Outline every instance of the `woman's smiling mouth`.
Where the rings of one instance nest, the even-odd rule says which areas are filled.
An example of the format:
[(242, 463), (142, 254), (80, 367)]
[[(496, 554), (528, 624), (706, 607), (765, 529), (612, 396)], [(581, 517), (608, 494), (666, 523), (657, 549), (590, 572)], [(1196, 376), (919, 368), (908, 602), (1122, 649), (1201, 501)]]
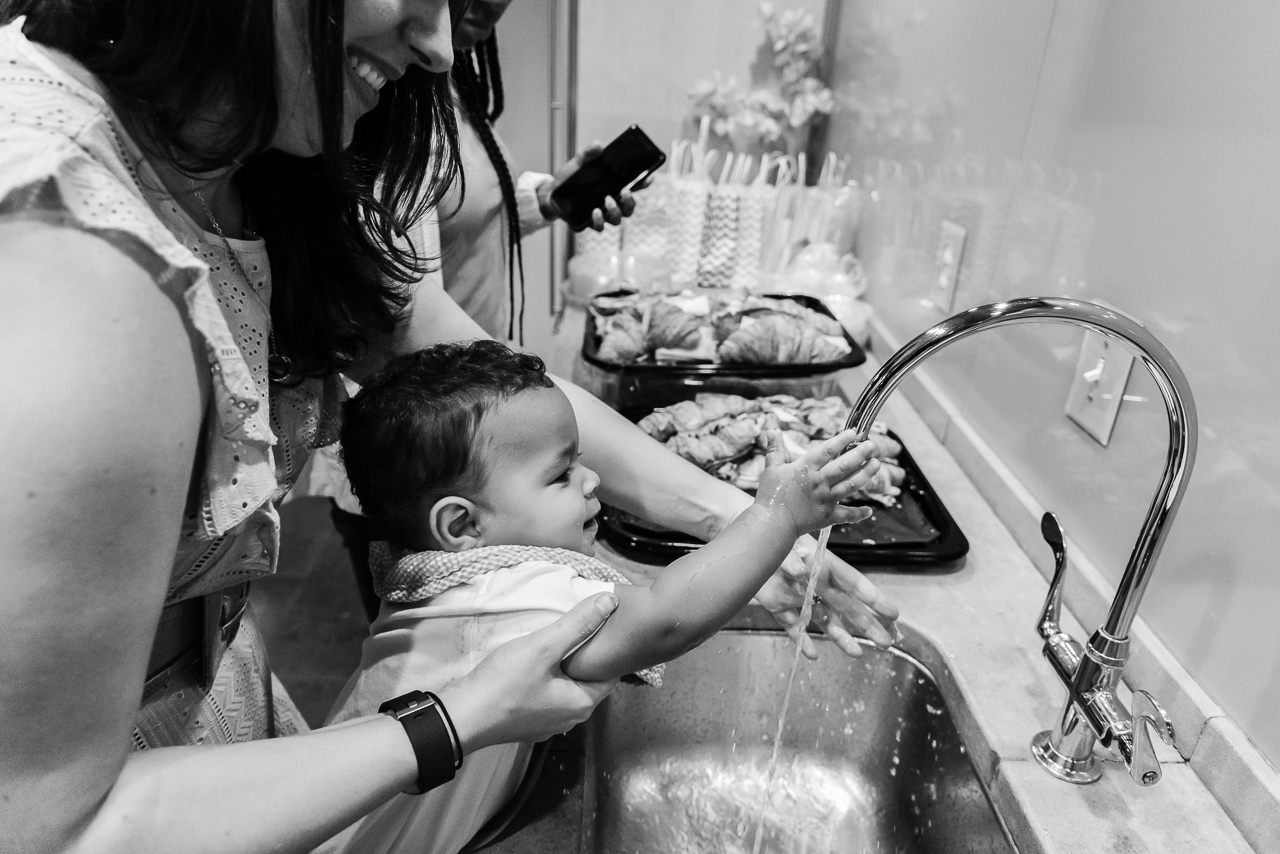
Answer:
[(352, 53), (348, 58), (348, 63), (355, 76), (363, 81), (376, 93), (387, 83), (388, 78), (375, 68), (372, 63)]

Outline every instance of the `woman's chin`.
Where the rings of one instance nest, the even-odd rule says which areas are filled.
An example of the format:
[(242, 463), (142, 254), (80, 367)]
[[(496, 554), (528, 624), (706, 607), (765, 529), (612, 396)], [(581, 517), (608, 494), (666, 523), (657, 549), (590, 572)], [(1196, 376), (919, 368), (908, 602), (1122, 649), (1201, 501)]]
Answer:
[(318, 129), (314, 134), (301, 132), (288, 127), (282, 122), (271, 142), (270, 148), (277, 151), (300, 158), (308, 158), (313, 157), (321, 153), (322, 147), (320, 143)]
[[(301, 158), (310, 158), (320, 155), (323, 151), (322, 132), (317, 123), (313, 128), (300, 128), (299, 123), (282, 121), (271, 142), (270, 149)], [(341, 143), (343, 151), (350, 147), (354, 138), (356, 124), (366, 113), (348, 108), (344, 116)]]

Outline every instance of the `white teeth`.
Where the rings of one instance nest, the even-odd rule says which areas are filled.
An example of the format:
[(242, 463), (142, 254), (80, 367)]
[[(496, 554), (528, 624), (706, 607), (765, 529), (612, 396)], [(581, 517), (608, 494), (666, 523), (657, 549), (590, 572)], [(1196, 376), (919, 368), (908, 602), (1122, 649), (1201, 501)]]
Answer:
[(374, 91), (378, 91), (387, 83), (387, 78), (379, 72), (368, 62), (351, 54), (349, 58), (349, 64), (356, 74), (367, 83)]

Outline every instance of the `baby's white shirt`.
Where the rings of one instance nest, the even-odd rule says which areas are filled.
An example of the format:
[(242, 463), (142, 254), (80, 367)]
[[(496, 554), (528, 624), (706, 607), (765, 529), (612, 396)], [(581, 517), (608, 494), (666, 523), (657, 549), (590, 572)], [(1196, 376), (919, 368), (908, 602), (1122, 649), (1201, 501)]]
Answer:
[[(384, 604), (363, 647), (361, 665), (343, 690), (326, 723), (335, 723), (376, 713), (382, 702), (412, 690), (439, 691), (467, 674), (496, 647), (546, 627), (584, 599), (601, 592), (613, 592), (613, 583), (581, 578), (573, 568), (539, 559), (478, 576), (419, 604)], [(399, 795), (320, 849), (363, 854), (456, 854), (510, 798), (526, 770), (532, 744), (495, 745), (467, 756), (454, 781), (420, 796)]]

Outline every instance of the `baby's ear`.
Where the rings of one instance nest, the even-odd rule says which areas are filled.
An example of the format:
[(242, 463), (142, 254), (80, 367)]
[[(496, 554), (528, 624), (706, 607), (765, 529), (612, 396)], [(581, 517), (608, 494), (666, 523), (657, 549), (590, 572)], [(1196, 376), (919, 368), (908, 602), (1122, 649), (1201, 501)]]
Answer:
[(475, 504), (469, 500), (458, 496), (447, 496), (438, 500), (431, 508), (428, 520), (431, 534), (442, 550), (453, 552), (464, 551), (482, 545), (480, 532), (477, 524), (478, 516)]

